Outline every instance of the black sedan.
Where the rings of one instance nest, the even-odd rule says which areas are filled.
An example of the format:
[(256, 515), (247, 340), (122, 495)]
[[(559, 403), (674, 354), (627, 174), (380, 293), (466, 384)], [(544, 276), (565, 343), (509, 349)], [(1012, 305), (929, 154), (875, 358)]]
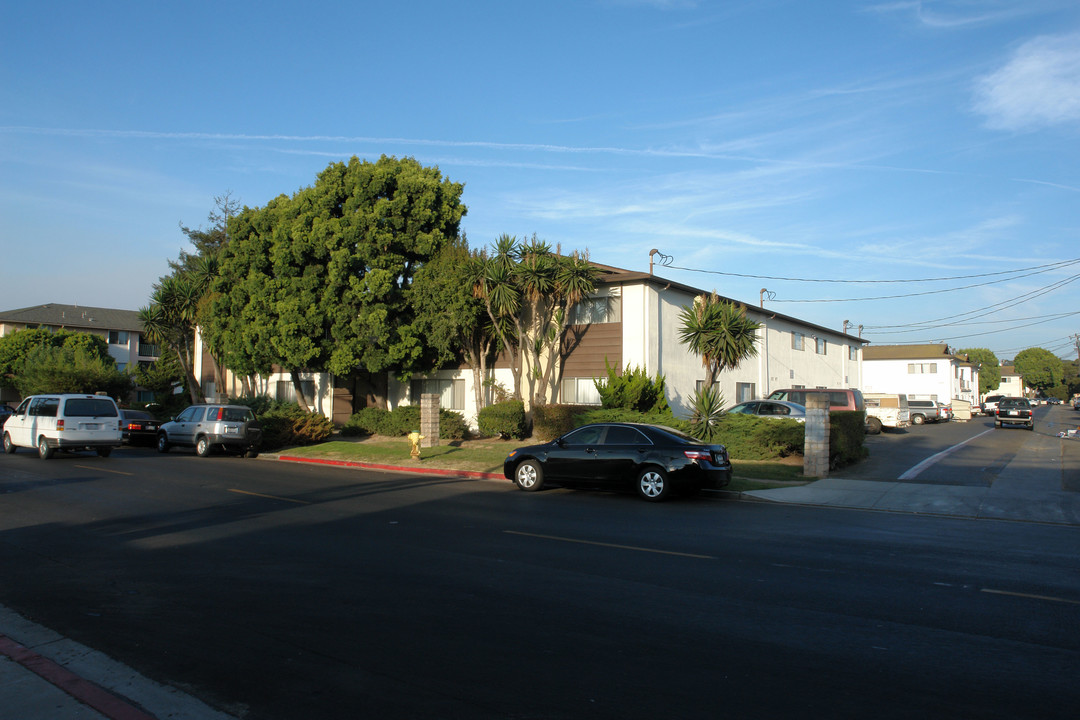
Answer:
[(633, 488), (646, 501), (662, 501), (678, 491), (697, 492), (704, 488), (722, 488), (730, 482), (733, 471), (724, 445), (705, 443), (675, 429), (656, 425), (629, 423), (600, 423), (582, 426), (551, 442), (519, 448), (511, 452), (504, 462), (504, 475), (524, 491), (537, 491), (548, 481), (561, 485), (617, 490)]
[(140, 410), (120, 409), (122, 437), (122, 443), (130, 445), (145, 445), (152, 446), (156, 444), (157, 434), (161, 423), (146, 412)]

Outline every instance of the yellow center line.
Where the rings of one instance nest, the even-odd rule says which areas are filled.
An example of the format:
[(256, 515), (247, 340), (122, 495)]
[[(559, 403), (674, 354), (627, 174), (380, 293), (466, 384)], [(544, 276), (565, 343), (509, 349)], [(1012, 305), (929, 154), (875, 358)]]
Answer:
[(298, 504), (307, 505), (312, 503), (305, 501), (259, 493), (235, 489), (228, 489), (229, 492), (254, 496), (269, 499), (271, 499)]
[(1033, 594), (983, 588), (981, 592), (993, 594), (1041, 600), (1071, 604), (1080, 605), (1080, 601), (1071, 599)]
[(125, 472), (116, 470), (111, 470), (95, 466), (91, 466), (75, 465), (74, 467), (107, 473), (109, 473), (127, 476), (134, 476), (134, 473)]
[(587, 545), (643, 552), (709, 560), (716, 560), (714, 556), (701, 555), (656, 549), (600, 542), (564, 537), (505, 530), (504, 533), (521, 536)]

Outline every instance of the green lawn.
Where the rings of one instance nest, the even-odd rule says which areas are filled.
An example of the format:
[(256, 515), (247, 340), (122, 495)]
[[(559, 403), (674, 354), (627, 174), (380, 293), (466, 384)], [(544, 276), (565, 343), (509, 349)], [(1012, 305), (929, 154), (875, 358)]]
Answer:
[[(434, 447), (421, 449), (421, 460), (417, 461), (410, 458), (410, 446), (407, 439), (368, 438), (364, 439), (333, 440), (318, 445), (282, 450), (280, 454), (299, 457), (336, 460), (408, 467), (424, 467), (484, 472), (501, 474), (503, 461), (510, 451), (530, 442), (492, 439), (446, 442)], [(793, 462), (749, 461), (733, 460), (734, 478), (728, 489), (738, 491), (774, 488), (809, 482), (802, 474), (801, 458), (797, 464)]]

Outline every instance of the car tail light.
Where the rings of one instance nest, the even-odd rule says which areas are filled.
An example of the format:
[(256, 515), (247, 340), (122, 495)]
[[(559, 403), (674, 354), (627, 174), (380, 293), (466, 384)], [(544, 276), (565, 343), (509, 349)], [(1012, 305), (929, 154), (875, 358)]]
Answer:
[(58, 421), (57, 419), (56, 430), (58, 432), (63, 432), (65, 423), (64, 419), (59, 419)]
[(696, 461), (707, 461), (711, 460), (711, 453), (706, 450), (685, 450), (684, 453), (687, 458)]

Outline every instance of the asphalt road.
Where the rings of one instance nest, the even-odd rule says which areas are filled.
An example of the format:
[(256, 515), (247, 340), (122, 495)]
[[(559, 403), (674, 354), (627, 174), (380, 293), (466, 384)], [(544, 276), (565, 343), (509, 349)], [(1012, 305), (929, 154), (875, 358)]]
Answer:
[(225, 711), (247, 718), (588, 718), (839, 717), (1074, 718), (1080, 691), (1080, 528), (706, 500), (646, 504), (630, 496), (554, 490), (528, 495), (503, 482), (434, 478), (238, 459), (125, 450), (106, 460), (85, 454), (42, 462), (29, 452), (0, 457), (0, 603), (163, 682), (186, 689)]

